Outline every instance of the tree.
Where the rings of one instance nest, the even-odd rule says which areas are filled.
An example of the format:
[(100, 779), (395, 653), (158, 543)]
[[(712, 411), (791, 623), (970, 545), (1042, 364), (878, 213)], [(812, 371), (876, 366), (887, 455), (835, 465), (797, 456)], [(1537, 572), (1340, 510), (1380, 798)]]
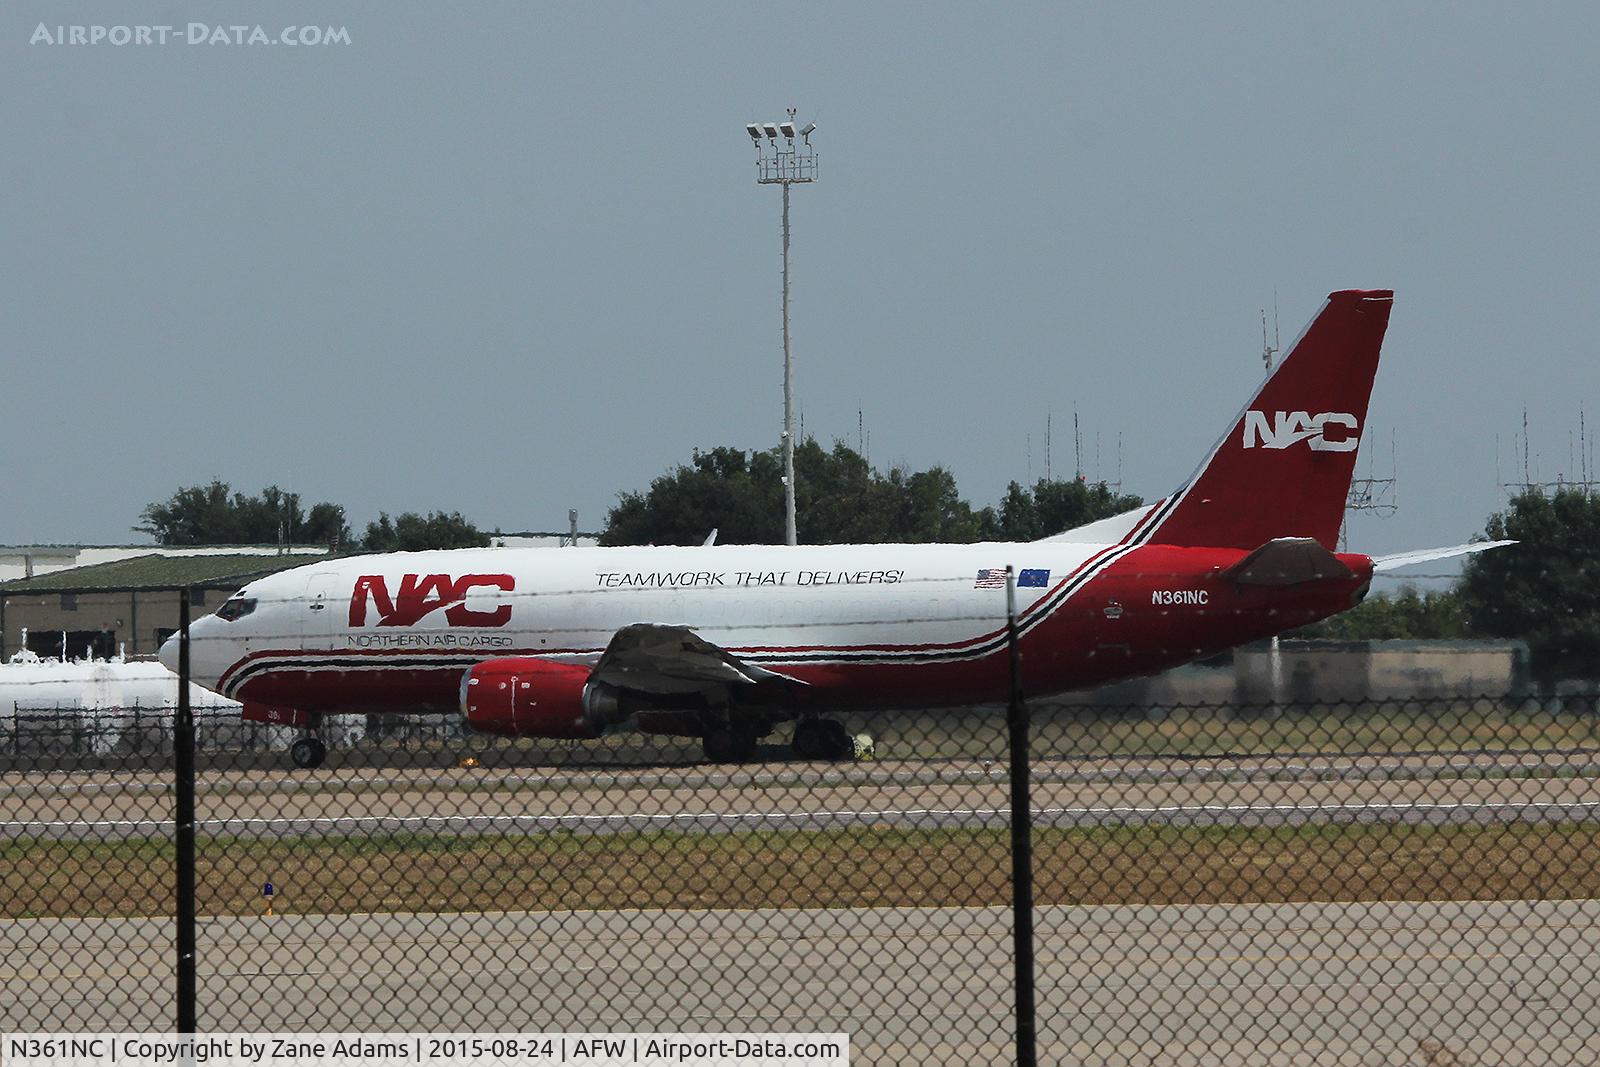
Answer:
[[(985, 539), (1030, 540), (1139, 505), (1138, 497), (1116, 495), (1103, 485), (1040, 481), (1031, 492), (1013, 482), (1001, 507), (976, 510), (960, 496), (953, 474), (938, 465), (919, 472), (896, 467), (885, 474), (872, 469), (861, 455), (839, 441), (829, 450), (809, 438), (795, 448), (797, 533), (802, 543), (968, 542)], [(655, 479), (646, 492), (624, 492), (609, 513), (602, 544), (701, 544), (712, 529), (718, 529), (718, 542), (774, 544), (783, 540), (783, 497), (781, 454), (777, 449), (751, 452), (720, 447), (694, 453), (690, 461)]]
[(646, 492), (623, 492), (609, 512), (600, 543), (608, 545), (647, 544), (676, 545), (701, 544), (714, 527), (723, 543), (780, 543), (783, 538), (782, 467), (773, 452), (747, 452), (720, 446), (707, 452), (695, 451), (689, 463), (655, 479)]
[(1468, 635), (1465, 604), (1458, 590), (1420, 593), (1414, 586), (1407, 585), (1396, 594), (1370, 597), (1355, 608), (1297, 631), (1291, 636), (1343, 640), (1374, 640), (1397, 639), (1425, 640), (1462, 638)]
[(491, 535), (481, 531), (458, 512), (433, 512), (425, 516), (412, 512), (402, 513), (392, 520), (387, 513), (381, 512), (379, 519), (367, 525), (361, 548), (368, 552), (414, 551), (489, 546)]
[(1080, 478), (1069, 480), (1039, 480), (1031, 490), (1014, 481), (1010, 483), (998, 509), (991, 511), (991, 527), (988, 535), (998, 540), (1031, 541), (1054, 535), (1079, 526), (1113, 516), (1140, 506), (1142, 502), (1138, 496), (1115, 493), (1105, 482), (1090, 483)]
[(1600, 672), (1600, 498), (1575, 489), (1562, 489), (1549, 496), (1532, 489), (1515, 497), (1507, 510), (1492, 515), (1485, 525), (1488, 540), (1514, 539), (1520, 544), (1475, 555), (1466, 564), (1460, 589), (1470, 628), (1475, 635), (1525, 639), (1529, 643), (1534, 673), (1545, 679), (1574, 676), (1593, 677)]
[(140, 515), (144, 523), (133, 530), (153, 536), (159, 544), (173, 546), (244, 544), (345, 544), (351, 535), (341, 506), (325, 502), (314, 505), (308, 515), (302, 510), (298, 494), (286, 492), (275, 485), (266, 487), (257, 497), (231, 491), (229, 485), (216, 479), (208, 485), (179, 488), (168, 501), (149, 504)]

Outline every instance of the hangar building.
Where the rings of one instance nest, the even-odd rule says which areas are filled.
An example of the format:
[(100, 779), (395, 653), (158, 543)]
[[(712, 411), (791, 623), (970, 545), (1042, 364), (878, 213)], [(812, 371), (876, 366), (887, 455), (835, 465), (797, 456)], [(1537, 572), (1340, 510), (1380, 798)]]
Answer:
[(195, 554), (179, 554), (146, 545), (143, 552), (85, 566), (67, 567), (0, 582), (0, 662), (24, 647), (45, 658), (109, 658), (121, 652), (130, 658), (155, 655), (162, 641), (178, 628), (179, 589), (189, 587), (195, 616), (205, 614), (245, 584), (257, 578), (323, 558), (325, 549), (279, 554), (276, 549), (239, 548)]

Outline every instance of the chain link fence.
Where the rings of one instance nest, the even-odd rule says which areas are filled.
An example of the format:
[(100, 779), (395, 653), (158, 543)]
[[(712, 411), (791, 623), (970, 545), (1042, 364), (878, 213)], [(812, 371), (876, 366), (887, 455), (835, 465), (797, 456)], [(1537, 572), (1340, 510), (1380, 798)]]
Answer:
[[(197, 723), (195, 887), (199, 1030), (713, 1030), (848, 1031), (857, 1063), (1002, 1063), (1015, 1058), (1010, 771), (1003, 706), (848, 718), (858, 760), (801, 761), (774, 735), (748, 764), (711, 765), (695, 746), (629, 735), (577, 743), (463, 735), (449, 719), (424, 720), (393, 737), (356, 716), (328, 729), (329, 762), (310, 772), (286, 767), (279, 728)], [(1600, 1062), (1600, 691), (1564, 695), (1125, 707), (1033, 701), (1030, 761), (1038, 1046), (1040, 1062), (1118, 1064), (1578, 1065)], [(92, 723), (17, 719), (0, 747), (0, 982), (0, 1030), (167, 1030), (175, 1015), (171, 713), (145, 710)]]

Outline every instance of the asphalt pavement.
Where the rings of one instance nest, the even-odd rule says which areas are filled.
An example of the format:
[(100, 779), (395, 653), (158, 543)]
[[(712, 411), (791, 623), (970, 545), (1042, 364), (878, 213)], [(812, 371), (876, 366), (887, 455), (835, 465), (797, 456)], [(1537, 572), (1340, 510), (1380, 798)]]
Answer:
[[(999, 1063), (1011, 1060), (1011, 925), (1005, 909), (924, 908), (767, 911), (636, 911), (201, 918), (199, 929), (200, 1022), (207, 1030), (841, 1030), (851, 1033), (856, 1064)], [(1593, 1065), (1600, 1055), (1600, 901), (1042, 907), (1037, 922), (1041, 1063), (1197, 1067), (1305, 1065)], [(77, 919), (0, 922), (0, 1029), (35, 1028), (42, 1017), (60, 1028), (169, 1028), (173, 1015), (170, 919)]]
[[(833, 830), (853, 827), (938, 828), (1005, 827), (1010, 816), (1006, 770), (1001, 765), (956, 761), (662, 770), (558, 771), (256, 771), (202, 776), (197, 786), (197, 831), (203, 835), (259, 837), (335, 836), (405, 831), (462, 835), (547, 832), (610, 833), (669, 829), (690, 832)], [(1124, 825), (1265, 826), (1341, 823), (1428, 825), (1571, 822), (1600, 819), (1600, 767), (1583, 757), (1478, 754), (1459, 756), (1367, 757), (1225, 761), (1064, 762), (1038, 767), (1032, 791), (1037, 825), (1060, 827)], [(171, 784), (159, 776), (9, 775), (0, 780), (0, 838), (118, 839), (171, 835)]]

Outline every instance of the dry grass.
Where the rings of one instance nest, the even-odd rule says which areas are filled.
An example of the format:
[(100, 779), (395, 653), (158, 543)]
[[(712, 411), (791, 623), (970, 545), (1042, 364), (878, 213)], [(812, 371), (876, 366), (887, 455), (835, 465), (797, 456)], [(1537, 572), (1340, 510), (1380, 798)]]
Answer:
[[(326, 838), (202, 840), (197, 858), (201, 914), (259, 913), (261, 883), (275, 883), (277, 911), (291, 913), (637, 908), (775, 908), (994, 905), (1010, 901), (1010, 861), (1005, 831), (864, 829), (832, 832), (487, 836), (395, 835)], [(1562, 898), (1600, 897), (1600, 824), (1465, 827), (1375, 826), (1053, 829), (1035, 832), (1038, 902), (1095, 904)], [(162, 915), (172, 911), (173, 862), (169, 842), (73, 842), (26, 840), (0, 844), (0, 917)]]

